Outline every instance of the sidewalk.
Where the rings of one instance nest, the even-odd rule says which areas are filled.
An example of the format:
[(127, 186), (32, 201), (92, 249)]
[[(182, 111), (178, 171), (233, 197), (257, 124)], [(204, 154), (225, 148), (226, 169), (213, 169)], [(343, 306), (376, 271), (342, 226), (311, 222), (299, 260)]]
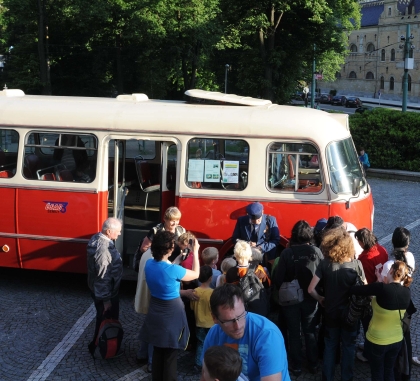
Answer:
[[(398, 101), (382, 99), (374, 98), (363, 97), (359, 97), (359, 98), (363, 103), (364, 104), (371, 104), (377, 106), (388, 106), (393, 107), (402, 108), (402, 101)], [(407, 104), (407, 108), (410, 109), (416, 110), (420, 110), (420, 103), (412, 103), (408, 102)]]
[(391, 169), (391, 170), (384, 169), (368, 168), (367, 173), (368, 177), (372, 177), (385, 178), (399, 180), (416, 182), (420, 182), (420, 172), (412, 172), (408, 171), (398, 170)]

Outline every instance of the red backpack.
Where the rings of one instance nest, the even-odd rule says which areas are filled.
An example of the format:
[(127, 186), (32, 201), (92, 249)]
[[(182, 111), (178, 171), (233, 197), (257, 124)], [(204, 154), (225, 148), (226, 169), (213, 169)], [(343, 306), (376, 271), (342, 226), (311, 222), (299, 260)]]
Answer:
[(98, 334), (95, 343), (96, 348), (92, 354), (93, 357), (96, 358), (108, 359), (114, 357), (119, 353), (123, 338), (123, 329), (121, 323), (117, 320), (109, 318), (105, 316), (100, 326)]

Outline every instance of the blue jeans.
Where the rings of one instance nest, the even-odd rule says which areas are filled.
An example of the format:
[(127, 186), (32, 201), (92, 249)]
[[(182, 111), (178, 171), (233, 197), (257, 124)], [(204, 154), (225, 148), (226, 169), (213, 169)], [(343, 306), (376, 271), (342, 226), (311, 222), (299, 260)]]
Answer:
[(302, 369), (303, 356), (301, 348), (301, 329), (304, 334), (307, 360), (310, 367), (315, 367), (318, 362), (318, 351), (315, 334), (316, 326), (315, 316), (317, 309), (317, 301), (311, 297), (312, 298), (306, 298), (300, 303), (295, 305), (282, 307), (282, 312), (286, 321), (288, 334), (289, 334), (289, 361), (294, 370)]
[(372, 343), (367, 339), (365, 342), (365, 347), (368, 357), (371, 370), (371, 377), (372, 381), (394, 381), (394, 368), (395, 362), (400, 350), (402, 345), (402, 341), (395, 343), (387, 345), (379, 345)]
[(335, 363), (337, 347), (341, 343), (342, 354), (341, 359), (341, 381), (353, 381), (353, 373), (355, 353), (356, 346), (357, 330), (352, 331), (348, 331), (341, 328), (333, 328), (326, 326), (325, 331), (325, 346), (323, 362), (323, 381), (333, 381), (335, 374)]
[(195, 364), (200, 367), (202, 366), (201, 359), (202, 354), (203, 350), (203, 345), (208, 332), (209, 332), (210, 328), (208, 328), (196, 327), (196, 334), (197, 342), (196, 349)]

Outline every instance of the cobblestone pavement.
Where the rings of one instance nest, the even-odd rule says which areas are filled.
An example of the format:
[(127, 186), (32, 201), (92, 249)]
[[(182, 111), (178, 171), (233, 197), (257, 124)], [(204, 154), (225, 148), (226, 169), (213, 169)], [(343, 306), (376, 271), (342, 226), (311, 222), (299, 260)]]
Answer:
[[(0, 381), (36, 381), (40, 380), (57, 381), (115, 380), (119, 381), (142, 380), (151, 380), (151, 376), (146, 371), (145, 366), (139, 369), (135, 357), (138, 346), (137, 334), (139, 330), (139, 319), (133, 308), (133, 302), (135, 291), (135, 282), (124, 281), (121, 290), (121, 321), (125, 330), (124, 355), (116, 359), (106, 360), (93, 360), (86, 349), (94, 330), (94, 308), (87, 288), (85, 275), (52, 273), (44, 272), (7, 269), (0, 269)], [(375, 233), (389, 251), (391, 247), (390, 236), (396, 226), (407, 226), (412, 234), (410, 249), (414, 254), (418, 265), (420, 247), (420, 183), (415, 183), (377, 179), (370, 179), (375, 201)], [(199, 380), (199, 376), (193, 370), (194, 359), (193, 353), (184, 352), (179, 355), (178, 370), (178, 380)], [(420, 355), (420, 333), (419, 312), (413, 317), (412, 328), (413, 354)], [(370, 380), (370, 373), (368, 365), (355, 359), (355, 380)], [(420, 278), (416, 276), (412, 288), (412, 293), (415, 305), (420, 306), (418, 293)], [(320, 380), (322, 376), (303, 373), (297, 380)], [(420, 380), (420, 367), (413, 366), (412, 380)], [(339, 378), (339, 366), (337, 366), (337, 381)]]

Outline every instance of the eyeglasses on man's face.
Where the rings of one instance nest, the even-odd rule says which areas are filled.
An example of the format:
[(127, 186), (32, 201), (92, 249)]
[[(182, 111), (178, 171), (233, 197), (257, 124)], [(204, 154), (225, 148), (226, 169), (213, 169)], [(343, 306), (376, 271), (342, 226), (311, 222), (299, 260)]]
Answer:
[(226, 326), (231, 326), (240, 321), (246, 317), (247, 313), (245, 310), (242, 314), (233, 319), (224, 321), (217, 318), (218, 321), (222, 324)]

